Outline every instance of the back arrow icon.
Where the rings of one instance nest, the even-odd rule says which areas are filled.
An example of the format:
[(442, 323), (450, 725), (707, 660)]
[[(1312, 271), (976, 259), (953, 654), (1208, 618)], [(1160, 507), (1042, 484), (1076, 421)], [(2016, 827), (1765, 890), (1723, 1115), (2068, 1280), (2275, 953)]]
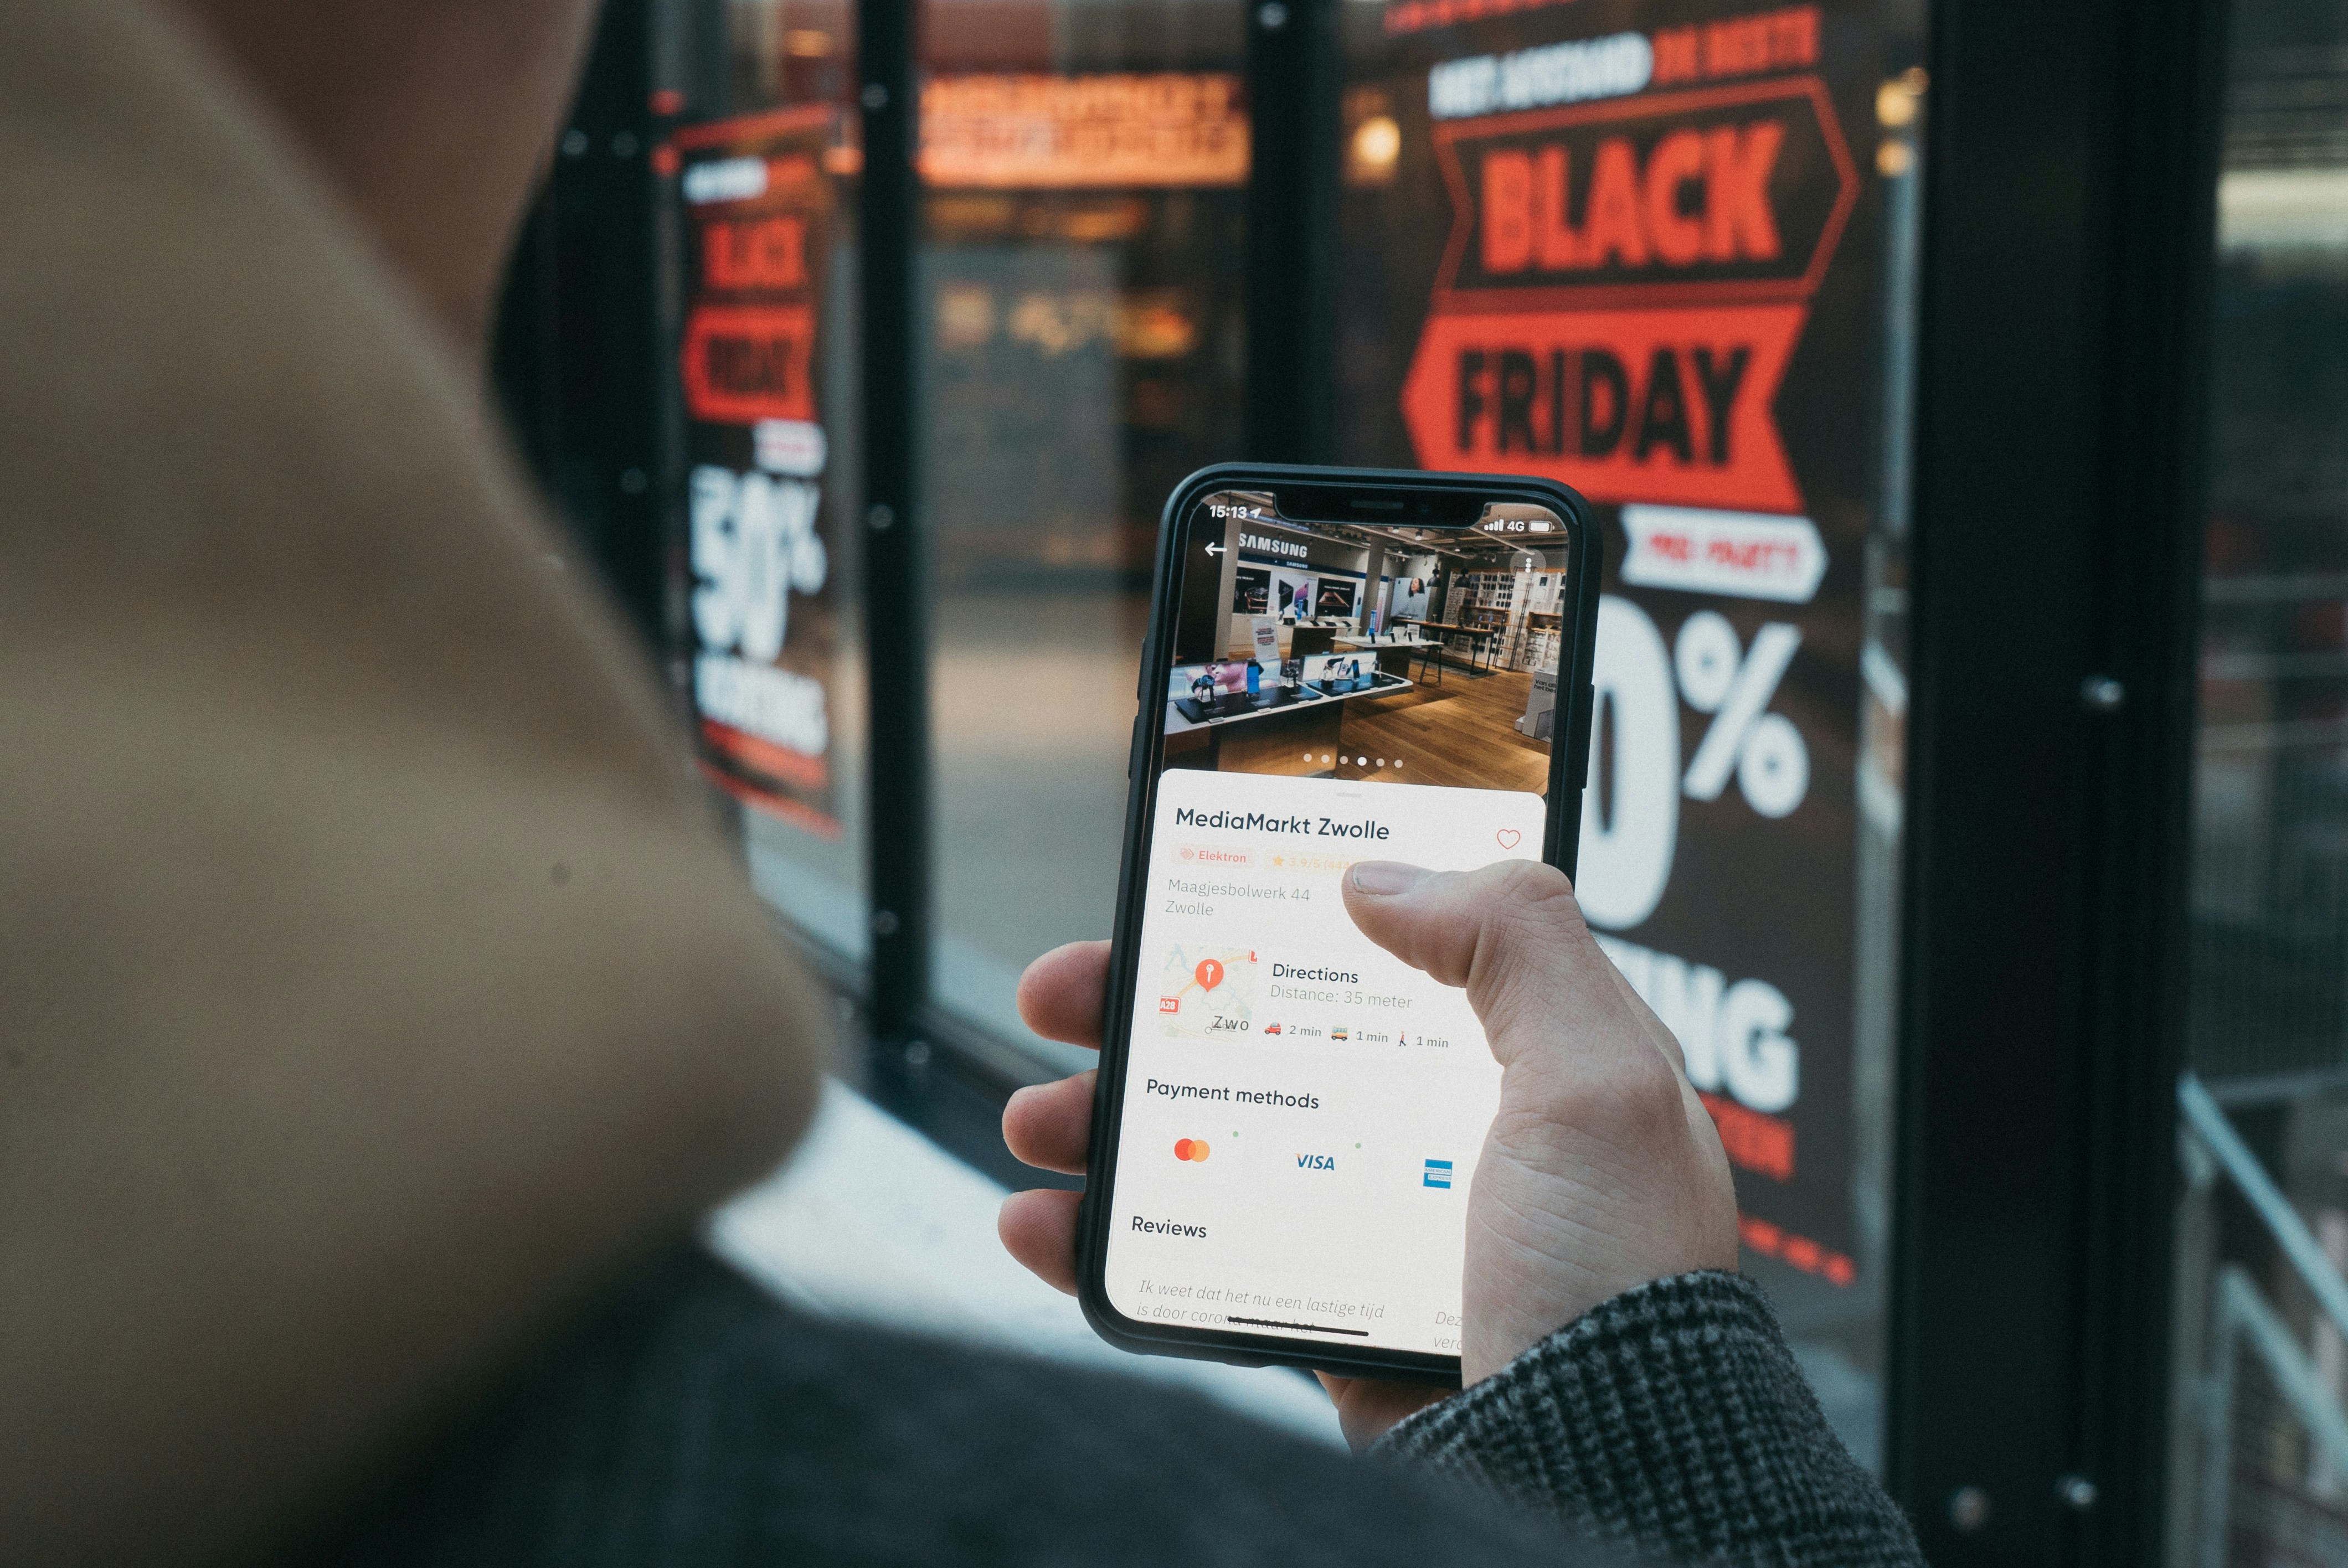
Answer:
[(1218, 544), (1210, 544), (1204, 547), (1207, 553), (1210, 555), (1218, 555), (1224, 552), (1224, 547)]

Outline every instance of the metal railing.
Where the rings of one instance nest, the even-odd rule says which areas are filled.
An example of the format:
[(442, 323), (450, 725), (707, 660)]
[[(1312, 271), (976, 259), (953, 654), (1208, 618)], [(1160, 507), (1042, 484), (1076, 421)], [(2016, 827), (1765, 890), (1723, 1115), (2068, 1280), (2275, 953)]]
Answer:
[[(2348, 1414), (2267, 1296), (2240, 1264), (2219, 1265), (2210, 1284), (2206, 1367), (2196, 1391), (2201, 1433), (2193, 1558), (2199, 1568), (2221, 1568), (2225, 1563), (2232, 1490), (2238, 1352), (2247, 1348), (2334, 1474), (2348, 1474)], [(2199, 1080), (2189, 1071), (2180, 1078), (2178, 1092), (2182, 1119), (2178, 1151), (2191, 1196), (2205, 1200), (2221, 1172), (2246, 1202), (2323, 1315), (2343, 1337), (2348, 1337), (2348, 1286), (2309, 1228)]]

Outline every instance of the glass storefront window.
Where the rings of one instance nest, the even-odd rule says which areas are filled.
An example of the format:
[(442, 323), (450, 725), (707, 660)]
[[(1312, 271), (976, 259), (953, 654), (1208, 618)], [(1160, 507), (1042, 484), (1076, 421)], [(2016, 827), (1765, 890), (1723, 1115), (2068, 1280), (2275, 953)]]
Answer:
[[(1462, 0), (1353, 0), (1344, 7), (1340, 458), (1354, 463), (1546, 474), (1596, 501), (1610, 530), (1596, 679), (1600, 704), (1581, 856), (1581, 901), (1610, 953), (1680, 1039), (1737, 1171), (1746, 1268), (1767, 1283), (1835, 1425), (1869, 1463), (1879, 1456), (1899, 856), (1905, 731), (1905, 445), (1922, 74), (1918, 7), (1851, 3), (1720, 8), (1670, 0), (1496, 6)], [(1444, 585), (1437, 620), (1466, 655), (1494, 612), (1468, 585)]]
[(1119, 858), (1128, 749), (1159, 508), (1180, 477), (1239, 451), (1243, 215), (1249, 150), (1241, 8), (1217, 0), (932, 0), (924, 10), (921, 265), (924, 507), (933, 542), (934, 987), (940, 1005), (1055, 1061), (1077, 1060), (1026, 1036), (1013, 1002), (1025, 962), (1057, 942), (1108, 934)]
[(2348, 1363), (2343, 1318), (2326, 1310), (2322, 1277), (2348, 1267), (2348, 22), (2337, 8), (2272, 0), (2236, 0), (2220, 174), (2191, 890), (2191, 980), (2183, 1200), (2178, 1217), (2168, 1561), (2183, 1566), (2348, 1561)]
[(670, 11), (672, 46), (696, 64), (683, 125), (654, 156), (674, 193), (665, 254), (670, 341), (677, 345), (680, 448), (670, 478), (675, 552), (669, 617), (684, 683), (694, 694), (704, 771), (737, 800), (753, 885), (805, 934), (853, 960), (869, 950), (863, 833), (867, 713), (860, 627), (860, 529), (862, 467), (857, 427), (861, 337), (856, 299), (858, 170), (852, 10), (839, 0), (726, 0)]
[[(1907, 456), (1922, 113), (1920, 5), (1850, 0), (1721, 11), (1696, 0), (1344, 0), (1339, 10), (1337, 462), (1551, 475), (1597, 502), (1608, 532), (1594, 750), (1579, 889), (1610, 953), (1681, 1039), (1737, 1170), (1746, 1267), (1767, 1284), (1834, 1423), (1864, 1460), (1879, 1463), (1906, 714)], [(1117, 872), (1133, 697), (1159, 505), (1183, 474), (1247, 450), (1241, 421), (1250, 125), (1242, 77), (1248, 8), (1215, 0), (929, 0), (922, 14), (918, 313), (922, 516), (932, 547), (932, 992), (936, 1005), (1013, 1048), (995, 1065), (1037, 1076), (1090, 1060), (1029, 1038), (1013, 1000), (1025, 963), (1057, 942), (1107, 934)], [(1536, 723), (1556, 625), (1537, 575), (1456, 572), (1433, 557), (1334, 567), (1241, 539), (1230, 563), (1231, 650), (1247, 647), (1251, 619), (1416, 626), (1436, 647), (1428, 701), (1505, 708)], [(864, 706), (850, 593), (828, 602), (829, 796), (760, 800), (747, 815), (754, 872), (778, 906), (851, 956), (865, 948), (859, 773)], [(730, 0), (729, 115), (846, 102), (845, 14), (785, 0)], [(836, 112), (825, 164), (835, 200), (813, 376), (833, 459), (823, 518), (853, 516), (851, 116)], [(858, 532), (824, 523), (835, 582), (851, 580)]]

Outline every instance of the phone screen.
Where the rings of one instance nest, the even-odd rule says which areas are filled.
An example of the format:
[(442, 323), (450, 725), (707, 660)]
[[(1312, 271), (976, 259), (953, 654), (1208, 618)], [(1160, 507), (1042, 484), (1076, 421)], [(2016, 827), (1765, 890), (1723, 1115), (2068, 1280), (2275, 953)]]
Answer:
[(1159, 726), (1132, 1011), (1102, 1258), (1107, 1303), (1143, 1328), (1160, 1326), (1443, 1357), (1458, 1355), (1467, 1195), (1498, 1098), (1500, 1073), (1466, 996), (1406, 966), (1362, 937), (1343, 907), (1340, 882), (1354, 861), (1383, 858), (1447, 870), (1541, 856), (1557, 779), (1558, 671), (1579, 597), (1563, 520), (1540, 506), (1488, 506), (1471, 525), (1431, 530), (1282, 517), (1272, 495), (1226, 491), (1200, 500), (1180, 540), (1177, 625), (1145, 686), (1144, 721)]

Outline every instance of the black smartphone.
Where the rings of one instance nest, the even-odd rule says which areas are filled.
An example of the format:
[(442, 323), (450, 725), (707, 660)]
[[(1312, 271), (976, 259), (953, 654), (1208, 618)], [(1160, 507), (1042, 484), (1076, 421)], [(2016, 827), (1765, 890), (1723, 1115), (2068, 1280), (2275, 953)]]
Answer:
[(1087, 1186), (1079, 1225), (1080, 1300), (1097, 1332), (1134, 1351), (1442, 1382), (1458, 1379), (1467, 1193), (1498, 1101), (1499, 1071), (1465, 995), (1403, 965), (1359, 934), (1341, 905), (1341, 878), (1355, 861), (1389, 858), (1447, 870), (1535, 856), (1572, 872), (1591, 723), (1591, 662), (1599, 596), (1600, 538), (1582, 497), (1550, 480), (1437, 473), (1234, 465), (1204, 468), (1177, 487), (1164, 511), (1130, 767), (1131, 786)]

